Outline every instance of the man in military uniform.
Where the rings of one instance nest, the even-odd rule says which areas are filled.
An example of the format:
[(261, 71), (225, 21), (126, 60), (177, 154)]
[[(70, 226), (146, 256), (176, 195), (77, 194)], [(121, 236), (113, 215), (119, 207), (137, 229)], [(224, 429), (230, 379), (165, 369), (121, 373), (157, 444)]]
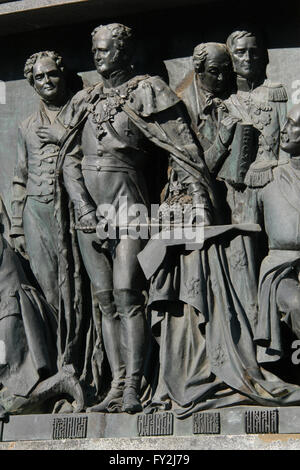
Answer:
[(247, 221), (246, 201), (247, 193), (244, 186), (257, 187), (262, 187), (272, 179), (272, 168), (278, 164), (280, 145), (280, 131), (285, 121), (287, 96), (286, 90), (282, 85), (273, 83), (266, 78), (266, 68), (268, 61), (268, 53), (259, 36), (247, 31), (236, 31), (229, 36), (226, 43), (230, 53), (236, 78), (237, 91), (225, 101), (229, 114), (250, 126), (244, 140), (241, 140), (239, 158), (242, 159), (242, 154), (249, 145), (249, 153), (251, 160), (242, 163), (248, 170), (243, 177), (243, 181), (239, 180), (239, 185), (228, 173), (228, 169), (219, 174), (228, 184), (228, 201), (232, 211), (232, 221), (236, 223)]
[(144, 297), (145, 279), (136, 257), (143, 247), (143, 240), (118, 235), (115, 240), (109, 239), (101, 246), (101, 242), (93, 232), (105, 219), (106, 214), (102, 210), (103, 204), (109, 204), (118, 212), (122, 212), (121, 201), (127, 200), (128, 209), (137, 203), (148, 207), (148, 193), (143, 172), (147, 161), (152, 155), (146, 152), (149, 140), (171, 154), (172, 180), (175, 188), (179, 186), (189, 194), (194, 203), (204, 203), (206, 223), (211, 219), (211, 208), (208, 195), (210, 191), (209, 174), (203, 162), (187, 125), (178, 98), (159, 77), (136, 76), (131, 66), (131, 58), (133, 50), (132, 33), (126, 26), (118, 24), (97, 27), (92, 34), (95, 64), (103, 82), (76, 95), (71, 103), (74, 116), (70, 125), (70, 137), (65, 146), (65, 155), (63, 168), (65, 185), (73, 202), (77, 215), (78, 236), (82, 256), (102, 312), (101, 326), (104, 345), (112, 373), (111, 389), (104, 400), (89, 410), (94, 411), (118, 411), (122, 410), (131, 413), (142, 410), (139, 395), (145, 348), (145, 334)]
[(300, 339), (300, 297), (299, 282), (300, 250), (299, 225), (300, 216), (299, 209), (300, 185), (300, 106), (296, 105), (289, 112), (286, 124), (282, 131), (282, 148), (291, 158), (286, 161), (282, 160), (272, 171), (273, 180), (262, 188), (251, 189), (251, 213), (254, 221), (263, 221), (268, 238), (269, 252), (261, 264), (259, 284), (259, 312), (255, 338), (259, 343), (267, 347), (265, 355), (261, 357), (261, 361), (273, 361), (279, 358), (283, 352), (282, 347), (280, 321), (283, 321), (290, 326), (295, 335)]

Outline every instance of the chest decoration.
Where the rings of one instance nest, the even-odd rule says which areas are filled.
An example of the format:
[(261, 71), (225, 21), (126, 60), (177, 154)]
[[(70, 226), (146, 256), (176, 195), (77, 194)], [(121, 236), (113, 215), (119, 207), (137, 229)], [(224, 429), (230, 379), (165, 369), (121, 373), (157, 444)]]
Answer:
[(122, 111), (122, 108), (129, 98), (132, 91), (138, 87), (140, 81), (144, 80), (146, 78), (144, 77), (135, 77), (123, 85), (118, 88), (113, 89), (106, 93), (100, 92), (98, 99), (92, 104), (88, 104), (87, 108), (90, 113), (91, 119), (96, 126), (98, 140), (100, 140), (107, 134), (106, 125), (114, 122), (116, 115)]
[(271, 105), (267, 102), (262, 102), (254, 98), (251, 94), (252, 93), (248, 93), (243, 95), (243, 97), (239, 96), (239, 101), (242, 102), (254, 125), (258, 130), (262, 131), (264, 128), (272, 123), (272, 113), (273, 109)]

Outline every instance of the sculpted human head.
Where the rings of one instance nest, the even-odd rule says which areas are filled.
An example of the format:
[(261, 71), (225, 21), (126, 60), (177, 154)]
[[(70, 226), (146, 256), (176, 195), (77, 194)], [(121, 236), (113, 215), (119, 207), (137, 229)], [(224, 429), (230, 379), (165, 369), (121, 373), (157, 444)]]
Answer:
[(94, 57), (95, 66), (99, 74), (107, 78), (115, 71), (126, 69), (130, 64), (132, 53), (132, 30), (128, 27), (114, 22), (113, 24), (101, 25), (92, 31), (92, 50)]
[(66, 86), (64, 72), (64, 67), (62, 61), (62, 57), (54, 51), (43, 51), (32, 55), (25, 63), (24, 74), (30, 84), (44, 101), (47, 103), (57, 103), (61, 101), (66, 92)]
[(292, 156), (300, 156), (300, 103), (292, 107), (288, 113), (286, 122), (282, 130), (281, 135), (281, 148), (286, 152)]
[(230, 53), (234, 70), (238, 76), (246, 79), (250, 81), (255, 81), (264, 75), (268, 61), (268, 55), (267, 50), (263, 44), (260, 37), (251, 32), (245, 31), (234, 31), (228, 38), (226, 44)]
[(220, 43), (203, 43), (196, 46), (193, 53), (193, 60), (194, 68), (200, 79), (202, 87), (213, 94), (217, 96), (223, 93), (230, 85), (231, 72), (232, 70), (230, 56), (226, 46)]

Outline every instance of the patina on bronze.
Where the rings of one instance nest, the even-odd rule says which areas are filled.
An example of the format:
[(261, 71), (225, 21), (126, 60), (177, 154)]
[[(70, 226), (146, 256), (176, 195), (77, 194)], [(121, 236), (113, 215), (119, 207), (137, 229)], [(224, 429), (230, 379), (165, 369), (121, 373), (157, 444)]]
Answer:
[[(175, 418), (186, 419), (194, 413), (195, 433), (220, 432), (222, 411), (203, 415), (203, 410), (240, 405), (272, 407), (300, 405), (300, 387), (282, 375), (265, 370), (263, 363), (277, 361), (284, 355), (282, 320), (300, 340), (299, 312), (299, 247), (298, 234), (299, 204), (300, 106), (292, 108), (286, 121), (287, 94), (284, 86), (266, 79), (267, 50), (257, 34), (246, 31), (234, 31), (225, 44), (212, 42), (198, 44), (193, 50), (192, 69), (174, 91), (158, 76), (138, 75), (133, 65), (137, 48), (132, 29), (117, 22), (96, 27), (92, 33), (92, 53), (100, 81), (73, 94), (69, 89), (61, 56), (55, 52), (43, 51), (31, 56), (25, 64), (25, 76), (41, 99), (40, 108), (20, 125), (18, 153), (13, 181), (11, 227), (3, 209), (3, 235), (0, 239), (0, 276), (2, 280), (0, 296), (0, 397), (1, 415), (33, 412), (142, 413), (137, 420), (138, 435), (172, 435)], [(138, 219), (131, 207), (142, 207), (150, 211), (157, 187), (147, 173), (158, 157), (166, 173), (157, 175), (164, 186), (160, 188), (160, 214), (165, 215), (190, 205), (192, 215), (199, 204), (203, 209), (202, 227), (204, 235), (202, 245), (154, 238), (131, 237), (126, 228)], [(76, 416), (53, 420), (53, 436), (86, 437), (91, 414), (84, 418)], [(255, 243), (258, 232), (269, 239), (269, 252), (263, 261)], [(268, 423), (258, 429), (277, 429), (277, 411), (266, 416)], [(37, 282), (37, 289), (29, 283), (23, 258), (27, 258)], [(159, 217), (153, 221), (145, 220), (143, 227), (165, 229)], [(246, 415), (246, 432), (252, 431), (255, 414)], [(175, 215), (168, 230), (173, 234), (178, 224)], [(192, 217), (189, 228), (195, 228), (195, 221)], [(148, 415), (163, 410), (162, 415)]]
[(101, 83), (76, 95), (70, 105), (73, 109), (72, 126), (76, 126), (76, 131), (66, 144), (63, 168), (65, 185), (74, 204), (77, 216), (78, 237), (82, 256), (102, 312), (101, 327), (104, 344), (112, 374), (111, 388), (106, 398), (99, 404), (92, 407), (88, 411), (111, 411), (122, 410), (130, 413), (142, 410), (139, 395), (145, 352), (145, 302), (143, 291), (146, 287), (144, 275), (139, 265), (137, 256), (144, 244), (143, 240), (119, 237), (102, 245), (97, 235), (92, 233), (96, 225), (106, 217), (101, 211), (101, 204), (112, 204), (117, 212), (123, 210), (119, 203), (124, 197), (129, 207), (134, 204), (149, 204), (148, 191), (143, 173), (146, 160), (152, 156), (147, 154), (145, 145), (148, 139), (172, 152), (170, 163), (172, 171), (172, 180), (189, 192), (193, 201), (203, 202), (210, 208), (209, 191), (209, 175), (183, 117), (178, 98), (159, 77), (137, 76), (131, 66), (133, 47), (132, 31), (128, 27), (116, 24), (97, 27), (92, 34), (95, 65), (102, 79)]

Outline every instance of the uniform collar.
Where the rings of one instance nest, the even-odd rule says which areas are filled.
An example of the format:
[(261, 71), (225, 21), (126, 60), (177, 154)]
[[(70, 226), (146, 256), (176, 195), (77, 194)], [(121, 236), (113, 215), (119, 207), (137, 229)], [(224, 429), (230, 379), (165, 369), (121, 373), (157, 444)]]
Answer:
[(246, 92), (250, 92), (252, 91), (259, 86), (262, 85), (264, 80), (259, 80), (252, 82), (242, 77), (238, 76), (236, 81), (237, 85), (237, 90), (239, 91)]

